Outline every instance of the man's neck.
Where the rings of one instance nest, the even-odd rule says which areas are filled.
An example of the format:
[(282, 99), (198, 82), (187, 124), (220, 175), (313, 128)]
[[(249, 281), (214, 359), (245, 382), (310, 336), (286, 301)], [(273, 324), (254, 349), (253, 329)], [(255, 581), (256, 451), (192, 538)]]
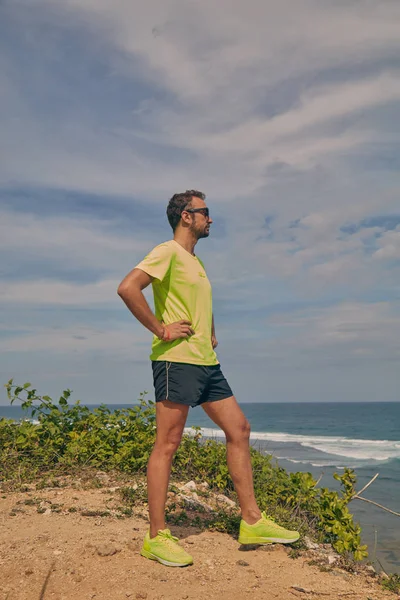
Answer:
[(184, 232), (175, 232), (174, 236), (174, 240), (184, 248), (185, 250), (193, 255), (195, 255), (194, 249), (196, 244), (198, 240), (188, 233)]

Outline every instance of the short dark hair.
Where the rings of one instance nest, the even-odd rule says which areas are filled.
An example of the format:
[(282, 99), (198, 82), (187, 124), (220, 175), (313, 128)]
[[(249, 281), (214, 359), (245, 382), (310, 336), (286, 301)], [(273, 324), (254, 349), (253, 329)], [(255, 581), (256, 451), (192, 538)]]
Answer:
[(206, 195), (200, 191), (192, 190), (187, 190), (182, 193), (177, 193), (173, 195), (169, 202), (167, 209), (167, 214), (168, 220), (173, 230), (175, 230), (180, 220), (182, 211), (187, 207), (190, 207), (191, 202), (193, 197), (198, 197), (205, 201)]

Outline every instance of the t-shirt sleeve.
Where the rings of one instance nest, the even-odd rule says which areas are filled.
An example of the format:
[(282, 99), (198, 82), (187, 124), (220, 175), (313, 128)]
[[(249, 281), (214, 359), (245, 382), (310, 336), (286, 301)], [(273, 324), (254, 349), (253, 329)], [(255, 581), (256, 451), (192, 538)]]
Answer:
[(145, 272), (152, 277), (160, 281), (163, 280), (170, 268), (173, 256), (173, 250), (169, 244), (160, 244), (153, 249), (150, 253), (146, 255), (144, 259), (135, 267)]

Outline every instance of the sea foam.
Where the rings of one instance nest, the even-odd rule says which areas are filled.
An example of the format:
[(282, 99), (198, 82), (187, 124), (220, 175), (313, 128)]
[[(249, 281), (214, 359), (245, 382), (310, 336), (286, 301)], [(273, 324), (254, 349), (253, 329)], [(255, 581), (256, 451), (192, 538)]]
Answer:
[[(318, 436), (309, 436), (290, 434), (282, 432), (273, 433), (271, 432), (261, 432), (253, 431), (250, 436), (252, 440), (256, 440), (274, 443), (298, 444), (305, 448), (310, 448), (326, 454), (360, 460), (365, 460), (381, 462), (393, 459), (400, 458), (400, 441), (357, 439), (353, 439), (344, 437)], [(201, 428), (202, 434), (206, 437), (224, 438), (224, 434), (221, 430), (210, 428)], [(188, 433), (193, 431), (190, 427), (184, 430)]]

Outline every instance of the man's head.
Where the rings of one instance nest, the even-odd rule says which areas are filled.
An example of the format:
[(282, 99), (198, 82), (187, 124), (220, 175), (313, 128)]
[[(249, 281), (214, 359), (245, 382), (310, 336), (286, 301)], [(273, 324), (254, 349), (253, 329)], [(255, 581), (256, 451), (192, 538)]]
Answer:
[(208, 214), (208, 209), (205, 202), (206, 197), (204, 193), (194, 190), (187, 190), (186, 192), (174, 194), (170, 200), (167, 209), (167, 214), (168, 220), (174, 232), (180, 227), (187, 228), (197, 239), (208, 237), (210, 228), (212, 221)]

